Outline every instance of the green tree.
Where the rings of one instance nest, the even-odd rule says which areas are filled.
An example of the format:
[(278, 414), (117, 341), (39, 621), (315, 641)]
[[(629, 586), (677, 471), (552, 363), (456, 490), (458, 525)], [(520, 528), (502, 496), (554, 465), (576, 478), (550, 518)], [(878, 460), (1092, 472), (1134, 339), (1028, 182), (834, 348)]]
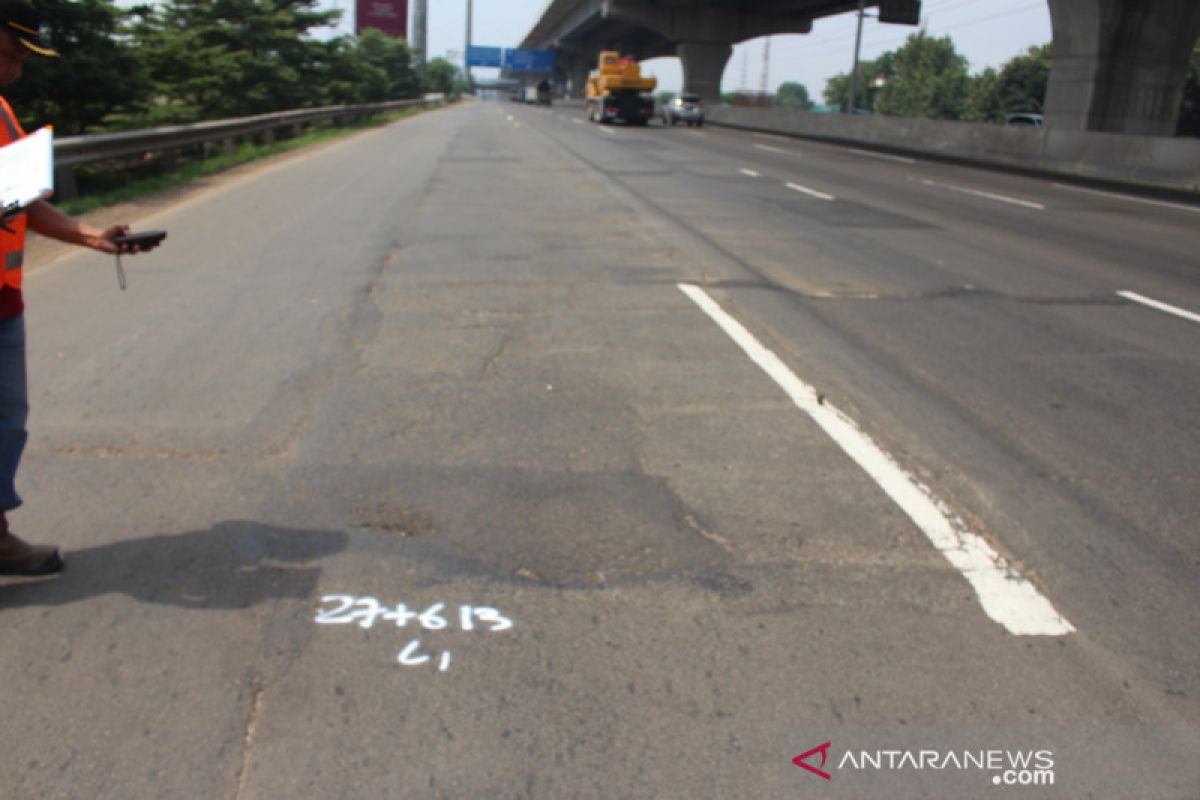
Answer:
[(999, 80), (999, 72), (990, 67), (970, 79), (962, 120), (985, 123), (1002, 123), (1005, 117), (1005, 109), (1001, 102), (997, 87)]
[(448, 95), (456, 95), (461, 87), (461, 80), (458, 68), (444, 58), (436, 57), (428, 62), (426, 66), (425, 91), (432, 93), (442, 93)]
[(169, 110), (168, 115), (183, 119), (202, 119), (238, 116), (312, 105), (322, 94), (312, 83), (329, 67), (322, 59), (328, 54), (328, 46), (303, 36), (312, 29), (333, 23), (340, 12), (315, 10), (319, 0), (170, 0), (160, 6), (139, 8), (141, 19), (135, 30), (160, 95)]
[(1050, 43), (1041, 46), (1031, 47), (1027, 52), (1008, 61), (1002, 68), (999, 74), (996, 87), (997, 98), (1004, 114), (1016, 112), (1033, 112), (1040, 113), (1044, 110), (1045, 96), (1051, 68)]
[[(861, 61), (858, 67), (858, 80), (855, 92), (855, 104), (859, 109), (872, 111), (882, 89), (895, 73), (895, 52), (886, 52), (873, 61)], [(846, 109), (849, 105), (849, 93), (850, 77), (848, 73), (841, 73), (828, 79), (823, 95), (826, 104)]]
[(1178, 135), (1196, 137), (1200, 137), (1200, 42), (1193, 51), (1185, 84), (1183, 98), (1177, 130)]
[(97, 127), (112, 113), (133, 111), (148, 102), (151, 91), (149, 76), (122, 26), (130, 14), (103, 0), (38, 0), (38, 6), (48, 42), (61, 53), (61, 58), (32, 57), (26, 60), (23, 78), (5, 90), (5, 95), (28, 128), (52, 123), (60, 135), (81, 134)]
[(780, 107), (789, 108), (796, 108), (809, 111), (813, 106), (807, 89), (803, 84), (795, 82), (786, 82), (780, 85), (775, 96), (775, 104)]
[(949, 37), (934, 38), (920, 32), (909, 37), (906, 43), (894, 54), (892, 75), (888, 76), (873, 105), (874, 111), (886, 115), (954, 120), (960, 118), (965, 108), (970, 79), (967, 60), (957, 53)]

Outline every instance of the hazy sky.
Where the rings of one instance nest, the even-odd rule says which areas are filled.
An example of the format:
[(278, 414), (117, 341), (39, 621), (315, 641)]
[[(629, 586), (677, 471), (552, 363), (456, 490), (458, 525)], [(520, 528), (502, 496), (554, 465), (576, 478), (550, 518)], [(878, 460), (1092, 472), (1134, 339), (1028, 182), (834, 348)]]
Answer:
[[(1031, 46), (1047, 43), (1052, 38), (1047, 0), (922, 0), (922, 20), (930, 36), (951, 36), (959, 53), (968, 58), (973, 74), (989, 66), (997, 67)], [(773, 91), (784, 81), (802, 82), (818, 103), (828, 77), (848, 71), (853, 57), (855, 14), (848, 13), (815, 21), (811, 34), (771, 36), (768, 88)], [(545, 0), (473, 0), (473, 44), (514, 48), (525, 37), (545, 5)], [(460, 63), (465, 41), (466, 0), (427, 0), (430, 56), (451, 56)], [(722, 91), (760, 88), (765, 39), (756, 39), (736, 47), (723, 76)], [(867, 60), (900, 46), (916, 28), (882, 24), (867, 18), (863, 31), (862, 59)], [(644, 61), (644, 71), (659, 78), (659, 89), (679, 90), (683, 75), (677, 58)], [(328, 0), (328, 5), (345, 11), (340, 30), (352, 31), (353, 0)], [(497, 75), (499, 71), (475, 68), (472, 73), (483, 78)]]

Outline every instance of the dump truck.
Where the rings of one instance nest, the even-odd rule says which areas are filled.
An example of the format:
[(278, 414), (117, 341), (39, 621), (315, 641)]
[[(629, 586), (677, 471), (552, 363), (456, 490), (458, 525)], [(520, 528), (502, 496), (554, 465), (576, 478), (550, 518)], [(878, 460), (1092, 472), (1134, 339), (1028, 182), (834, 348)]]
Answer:
[(605, 123), (621, 120), (628, 124), (645, 125), (654, 114), (654, 100), (650, 94), (657, 85), (656, 78), (642, 78), (637, 60), (612, 51), (600, 52), (598, 70), (588, 77), (586, 96), (586, 107), (589, 121)]

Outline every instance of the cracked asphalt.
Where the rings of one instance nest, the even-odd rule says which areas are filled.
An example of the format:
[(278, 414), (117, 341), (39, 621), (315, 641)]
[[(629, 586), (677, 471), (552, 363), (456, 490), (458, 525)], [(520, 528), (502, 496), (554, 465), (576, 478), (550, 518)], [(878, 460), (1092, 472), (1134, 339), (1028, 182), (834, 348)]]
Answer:
[[(36, 245), (27, 291), (32, 417), (15, 530), (65, 547), (69, 570), (55, 579), (0, 582), (0, 673), (5, 677), (0, 796), (11, 798), (325, 798), (1196, 797), (1200, 792), (1200, 507), (1198, 325), (1118, 298), (1123, 289), (1200, 310), (1196, 213), (1056, 189), (1051, 182), (942, 164), (889, 164), (826, 145), (792, 142), (764, 152), (746, 131), (618, 128), (602, 137), (573, 110), (468, 102), (217, 179), (187, 194), (122, 212), (171, 234), (160, 250), (125, 261), (130, 288), (121, 293), (108, 258)], [(676, 286), (696, 284), (861, 429), (1072, 623), (1068, 636), (1018, 636), (988, 617), (969, 584), (904, 511)], [(842, 756), (870, 748), (1052, 750), (1054, 786), (994, 786), (990, 771), (851, 771)], [(1044, 212), (943, 192), (912, 174), (1043, 202)], [(791, 759), (832, 740), (833, 781), (816, 779)], [(788, 189), (792, 181), (836, 196), (827, 203)]]

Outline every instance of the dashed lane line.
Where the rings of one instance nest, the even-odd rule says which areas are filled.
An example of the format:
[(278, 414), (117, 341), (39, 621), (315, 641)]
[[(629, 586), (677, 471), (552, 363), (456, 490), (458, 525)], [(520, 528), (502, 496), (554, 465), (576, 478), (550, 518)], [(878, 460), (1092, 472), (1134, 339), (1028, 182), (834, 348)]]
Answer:
[(1130, 291), (1122, 290), (1115, 294), (1129, 300), (1146, 306), (1200, 324), (1200, 315), (1172, 305)]
[(761, 175), (756, 171), (745, 168), (740, 169), (741, 173), (750, 177), (758, 177)]
[(755, 143), (754, 147), (762, 150), (779, 154), (791, 155), (792, 152), (781, 148)]
[(858, 155), (868, 157), (909, 165), (915, 165), (918, 161), (912, 158), (883, 153), (874, 152), (855, 148), (848, 148), (848, 152)]
[(1066, 185), (1059, 183), (1053, 183), (1054, 188), (1101, 196), (1125, 201), (1174, 209), (1192, 213), (1200, 213), (1200, 206), (1192, 206), (1176, 203), (1145, 198), (1124, 194)]
[(780, 386), (798, 408), (807, 413), (846, 454), (852, 458), (909, 517), (937, 549), (969, 582), (986, 614), (1013, 634), (1059, 636), (1073, 633), (1075, 629), (1036, 588), (992, 548), (983, 538), (967, 529), (964, 522), (925, 486), (901, 467), (860, 428), (855, 421), (820, 397), (814, 388), (801, 380), (773, 353), (697, 286), (677, 283), (678, 288), (704, 311), (744, 352)]
[(835, 200), (835, 196), (791, 182), (785, 183), (789, 189), (826, 201), (831, 201)]
[(927, 179), (920, 179), (921, 183), (927, 186), (944, 189), (983, 198), (1036, 210), (1045, 210), (1045, 206), (1039, 203), (990, 192), (968, 188), (952, 184), (942, 183)]

